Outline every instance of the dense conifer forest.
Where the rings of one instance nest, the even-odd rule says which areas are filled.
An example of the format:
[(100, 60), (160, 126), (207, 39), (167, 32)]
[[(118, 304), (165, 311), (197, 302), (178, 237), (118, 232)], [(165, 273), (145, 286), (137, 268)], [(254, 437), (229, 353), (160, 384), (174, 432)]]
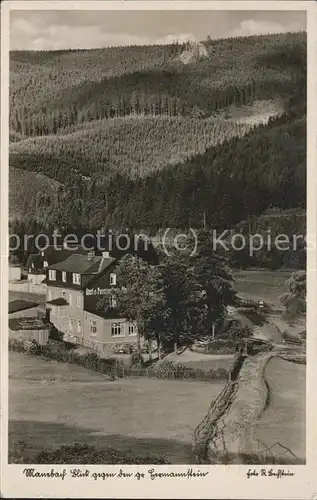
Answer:
[[(11, 222), (18, 219), (46, 226), (55, 225), (88, 228), (126, 228), (147, 230), (154, 233), (161, 227), (201, 227), (203, 213), (209, 227), (217, 229), (232, 227), (241, 221), (260, 216), (270, 206), (284, 210), (305, 208), (306, 184), (306, 33), (286, 34), (202, 41), (208, 55), (200, 56), (193, 46), (176, 44), (162, 46), (122, 47), (77, 51), (35, 52), (11, 52), (10, 121), (10, 211)], [(263, 114), (270, 105), (277, 106), (277, 112), (257, 123), (250, 121), (253, 106), (263, 103)], [(188, 64), (182, 63), (181, 56), (185, 51), (193, 54)], [(24, 193), (29, 202), (19, 209), (19, 200)], [(238, 118), (240, 108), (248, 111), (243, 120)], [(39, 187), (30, 191), (28, 183)], [(36, 182), (34, 176), (40, 176), (40, 181)]]

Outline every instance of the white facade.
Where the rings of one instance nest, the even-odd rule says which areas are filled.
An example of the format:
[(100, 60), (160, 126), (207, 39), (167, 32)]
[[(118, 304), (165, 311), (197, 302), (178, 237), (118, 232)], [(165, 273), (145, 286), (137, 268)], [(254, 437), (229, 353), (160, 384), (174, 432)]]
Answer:
[(21, 268), (19, 267), (13, 266), (9, 266), (9, 281), (12, 281), (21, 280)]

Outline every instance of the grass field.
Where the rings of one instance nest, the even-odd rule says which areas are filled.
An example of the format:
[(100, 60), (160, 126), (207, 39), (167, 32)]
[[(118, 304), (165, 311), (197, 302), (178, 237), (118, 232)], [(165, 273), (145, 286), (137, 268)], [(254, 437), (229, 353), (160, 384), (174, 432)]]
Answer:
[(233, 272), (234, 282), (234, 289), (242, 296), (246, 298), (251, 298), (257, 300), (262, 300), (279, 305), (279, 296), (285, 292), (285, 282), (291, 275), (293, 271), (284, 271), (276, 270), (278, 271), (260, 270), (244, 270)]
[(9, 407), (10, 415), (10, 446), (22, 439), (30, 448), (55, 447), (76, 442), (83, 442), (100, 446), (112, 446), (124, 452), (165, 456), (172, 463), (192, 463), (191, 446), (193, 432), (206, 412), (212, 400), (216, 398), (223, 386), (223, 382), (170, 381), (143, 378), (109, 381), (106, 376), (96, 374), (77, 366), (48, 361), (18, 353), (10, 353)]
[[(306, 366), (293, 363), (276, 358), (273, 358), (268, 364), (265, 371), (265, 375), (269, 390), (269, 398), (268, 405), (254, 428), (254, 437), (264, 442), (267, 446), (271, 447), (276, 443), (280, 443), (284, 446), (288, 447), (301, 461), (305, 461), (305, 382)], [(277, 445), (273, 450), (276, 455), (280, 456), (286, 451)], [(287, 451), (284, 457), (292, 457)]]

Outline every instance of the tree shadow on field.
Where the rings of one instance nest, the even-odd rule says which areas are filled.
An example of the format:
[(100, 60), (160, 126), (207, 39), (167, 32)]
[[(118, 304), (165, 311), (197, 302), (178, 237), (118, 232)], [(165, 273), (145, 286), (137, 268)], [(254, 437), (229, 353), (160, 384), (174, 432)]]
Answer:
[(96, 447), (98, 449), (111, 447), (132, 457), (133, 455), (144, 456), (148, 455), (155, 456), (159, 456), (164, 458), (173, 464), (191, 464), (195, 463), (192, 454), (192, 444), (171, 439), (160, 439), (148, 437), (142, 438), (117, 434), (113, 434), (105, 435), (92, 429), (81, 428), (60, 423), (35, 421), (11, 420), (9, 423), (9, 454), (11, 458), (9, 463), (21, 463), (18, 450), (21, 450), (21, 444), (27, 454), (32, 457), (44, 449), (52, 450), (58, 448), (63, 445), (68, 446), (78, 443)]

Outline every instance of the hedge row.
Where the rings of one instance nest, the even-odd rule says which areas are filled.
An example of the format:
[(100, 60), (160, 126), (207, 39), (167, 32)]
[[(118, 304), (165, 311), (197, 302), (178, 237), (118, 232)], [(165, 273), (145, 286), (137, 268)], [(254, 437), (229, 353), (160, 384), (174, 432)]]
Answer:
[(223, 368), (211, 369), (207, 370), (191, 367), (181, 363), (168, 361), (161, 361), (150, 367), (132, 367), (125, 370), (125, 374), (129, 376), (144, 376), (162, 379), (187, 380), (199, 380), (203, 381), (218, 380), (225, 380), (228, 378), (228, 374), (227, 370)]
[(64, 445), (56, 449), (44, 449), (39, 452), (35, 452), (27, 447), (25, 442), (21, 441), (13, 445), (9, 451), (9, 463), (22, 464), (34, 463), (37, 464), (170, 464), (164, 457), (148, 455), (143, 456), (135, 455), (128, 455), (110, 447), (102, 448), (99, 449), (91, 445), (75, 443), (74, 445), (66, 446)]
[(235, 354), (238, 342), (231, 339), (225, 339), (219, 338), (209, 342), (204, 345), (196, 345), (194, 344), (191, 348), (192, 351), (197, 352), (214, 355), (221, 354)]
[(73, 349), (67, 350), (64, 345), (48, 344), (41, 346), (36, 341), (32, 341), (15, 339), (9, 339), (9, 349), (13, 351), (26, 353), (32, 355), (39, 356), (60, 362), (66, 362), (74, 364), (108, 375), (112, 378), (119, 378), (129, 376), (143, 376), (164, 379), (195, 380), (200, 380), (207, 381), (212, 380), (227, 379), (228, 375), (227, 370), (223, 368), (205, 370), (197, 368), (190, 367), (180, 363), (174, 363), (170, 361), (164, 361), (156, 363), (148, 367), (143, 366), (142, 361), (143, 358), (135, 354), (131, 354), (131, 367), (125, 367), (122, 360), (114, 357), (108, 358), (102, 358), (96, 353), (79, 354)]

